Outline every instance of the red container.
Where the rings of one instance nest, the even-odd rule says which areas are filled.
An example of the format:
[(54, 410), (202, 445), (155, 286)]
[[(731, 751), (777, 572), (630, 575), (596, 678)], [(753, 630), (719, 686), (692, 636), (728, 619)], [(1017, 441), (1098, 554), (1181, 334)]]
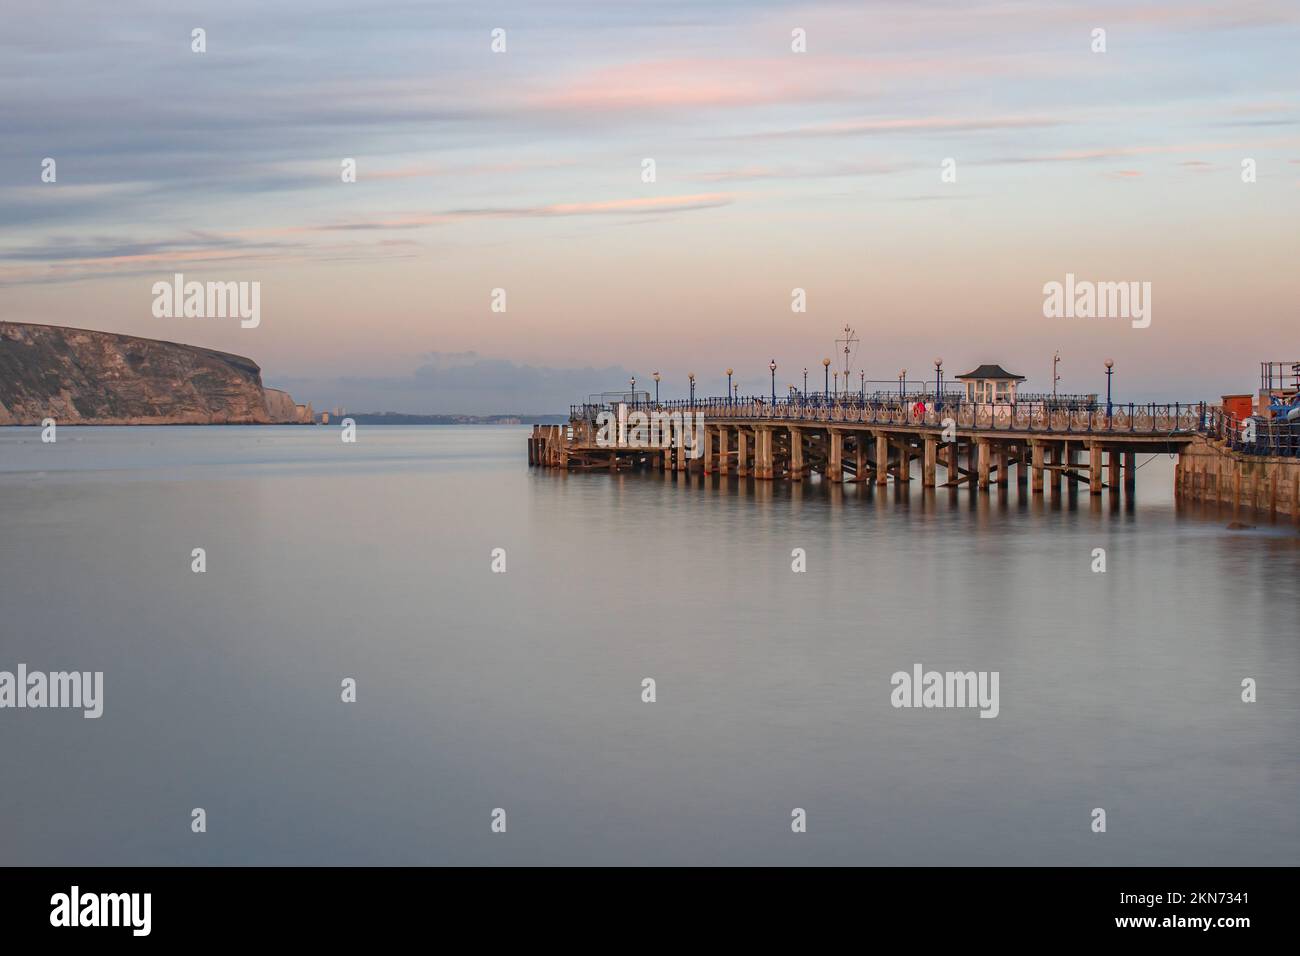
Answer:
[(1239, 421), (1249, 417), (1253, 414), (1253, 396), (1249, 394), (1243, 395), (1226, 395), (1222, 396), (1223, 407), (1226, 412), (1232, 415)]

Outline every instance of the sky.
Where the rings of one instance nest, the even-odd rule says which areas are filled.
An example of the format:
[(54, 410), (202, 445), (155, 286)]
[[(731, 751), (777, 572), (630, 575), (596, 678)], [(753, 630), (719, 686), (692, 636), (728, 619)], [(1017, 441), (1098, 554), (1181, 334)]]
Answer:
[[(664, 397), (684, 396), (691, 371), (701, 394), (722, 394), (729, 366), (743, 393), (767, 393), (774, 359), (779, 389), (817, 380), (846, 323), (862, 340), (850, 360), (854, 379), (930, 378), (939, 357), (948, 376), (991, 361), (1028, 377), (1024, 391), (1051, 391), (1052, 355), (1060, 350), (1061, 391), (1104, 392), (1104, 360), (1114, 360), (1116, 399), (1194, 401), (1257, 388), (1259, 361), (1300, 359), (1295, 308), (1300, 298), (1300, 3), (1290, 0), (1079, 2), (774, 2), (699, 0), (442, 3), (326, 0), (0, 3), (0, 318), (163, 338), (247, 355), (262, 365), (264, 381), (320, 408), (427, 413), (548, 413), (660, 371)], [(1070, 275), (1086, 280), (1151, 283), (1151, 320), (1044, 317), (1044, 285)], [(155, 317), (153, 283), (184, 280), (260, 282), (260, 323), (247, 329), (235, 317)], [(343, 182), (343, 160), (356, 160), (356, 182)], [(55, 182), (42, 181), (44, 159), (55, 159)], [(194, 52), (194, 29), (205, 30), (206, 52)]]

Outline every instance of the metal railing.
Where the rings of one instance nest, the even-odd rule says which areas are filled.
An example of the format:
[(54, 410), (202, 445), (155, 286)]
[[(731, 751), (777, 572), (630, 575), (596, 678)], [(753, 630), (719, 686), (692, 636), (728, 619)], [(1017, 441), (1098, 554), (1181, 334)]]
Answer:
[(1289, 361), (1285, 362), (1261, 362), (1261, 368), (1260, 389), (1266, 391), (1294, 391), (1300, 388), (1300, 361)]
[(1210, 413), (1206, 431), (1209, 436), (1222, 441), (1233, 450), (1243, 454), (1278, 457), (1300, 457), (1300, 423), (1269, 421), (1256, 417), (1242, 419), (1221, 408), (1213, 408)]
[[(685, 399), (627, 404), (628, 412), (702, 413), (707, 421), (732, 420), (773, 420), (796, 422), (896, 425), (942, 428), (949, 419), (959, 428), (1009, 432), (1114, 433), (1179, 436), (1207, 432), (1212, 417), (1206, 403), (1183, 403), (1115, 404), (1025, 399), (1014, 404), (979, 403), (945, 396), (936, 401), (932, 396), (870, 396), (864, 401), (857, 395), (828, 401), (824, 396), (797, 396), (772, 400), (760, 397)], [(613, 407), (588, 404), (571, 406), (571, 419), (594, 422), (599, 414), (615, 412)]]

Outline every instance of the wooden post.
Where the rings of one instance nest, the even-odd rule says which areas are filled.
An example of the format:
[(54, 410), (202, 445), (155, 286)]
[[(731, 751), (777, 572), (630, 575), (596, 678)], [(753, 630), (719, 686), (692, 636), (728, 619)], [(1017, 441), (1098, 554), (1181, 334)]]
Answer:
[(945, 443), (944, 455), (946, 476), (945, 486), (955, 487), (957, 483), (956, 452), (956, 442)]
[(889, 447), (887, 434), (883, 432), (876, 432), (876, 485), (881, 486), (887, 485), (888, 475)]
[(856, 480), (860, 485), (867, 480), (868, 467), (867, 462), (867, 449), (868, 433), (859, 430), (855, 433), (856, 475)]
[(1036, 495), (1042, 495), (1044, 490), (1044, 446), (1037, 440), (1031, 440), (1031, 447), (1032, 462), (1031, 466), (1032, 480), (1032, 493)]
[(934, 437), (927, 435), (924, 439), (924, 449), (922, 483), (924, 488), (934, 488), (936, 484), (936, 456), (937, 444)]
[(897, 483), (910, 484), (910, 442), (905, 436), (897, 441), (898, 455), (898, 472), (896, 478)]
[(791, 426), (788, 430), (790, 445), (790, 463), (789, 476), (790, 480), (797, 481), (801, 480), (804, 475), (803, 441), (801, 428)]
[(1103, 449), (1099, 442), (1092, 441), (1089, 448), (1090, 456), (1090, 495), (1100, 495), (1103, 489), (1102, 462)]
[(977, 441), (976, 445), (978, 452), (978, 486), (980, 490), (987, 490), (989, 486), (989, 473), (991, 453), (989, 440), (981, 438)]
[(826, 478), (830, 481), (842, 482), (843, 476), (842, 462), (843, 440), (843, 432), (832, 427), (829, 431), (829, 453)]
[(737, 429), (738, 448), (736, 473), (740, 476), (747, 476), (751, 474), (749, 463), (749, 452), (748, 448), (750, 436), (749, 428), (742, 426)]
[(997, 479), (997, 484), (1001, 487), (1007, 487), (1009, 483), (1008, 468), (1008, 451), (1006, 442), (997, 442), (997, 466), (998, 470)]
[(718, 466), (717, 470), (718, 474), (724, 476), (728, 474), (730, 469), (730, 462), (729, 449), (730, 441), (729, 437), (730, 433), (730, 426), (723, 425), (718, 428), (719, 449), (718, 447)]
[(1028, 475), (1027, 471), (1028, 461), (1028, 449), (1024, 443), (1017, 443), (1016, 467), (1017, 481), (1018, 488), (1025, 489), (1028, 483)]
[(1108, 460), (1108, 481), (1110, 492), (1112, 496), (1118, 495), (1119, 491), (1120, 477), (1120, 460), (1118, 450), (1112, 446), (1107, 452)]
[(705, 475), (712, 474), (715, 468), (714, 457), (714, 428), (710, 426), (706, 426), (704, 430), (703, 471)]
[(1060, 468), (1062, 464), (1063, 450), (1061, 443), (1053, 443), (1050, 449), (1049, 467), (1050, 487), (1050, 496), (1053, 501), (1059, 500), (1062, 480)]
[(1124, 453), (1124, 492), (1126, 497), (1131, 500), (1135, 492), (1136, 480), (1136, 453), (1132, 450), (1126, 450)]

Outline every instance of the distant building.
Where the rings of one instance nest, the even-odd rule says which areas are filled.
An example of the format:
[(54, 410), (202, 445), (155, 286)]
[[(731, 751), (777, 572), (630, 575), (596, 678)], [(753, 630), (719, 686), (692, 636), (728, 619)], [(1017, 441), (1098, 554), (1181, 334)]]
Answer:
[(1026, 377), (1010, 373), (997, 364), (983, 364), (970, 372), (956, 376), (957, 380), (965, 383), (967, 400), (973, 402), (999, 404), (1015, 404), (1017, 384), (1024, 381)]

